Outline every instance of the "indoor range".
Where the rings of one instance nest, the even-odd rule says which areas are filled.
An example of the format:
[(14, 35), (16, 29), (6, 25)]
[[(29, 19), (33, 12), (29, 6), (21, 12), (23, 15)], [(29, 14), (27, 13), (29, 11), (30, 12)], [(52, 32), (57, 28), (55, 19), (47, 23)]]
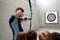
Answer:
[(0, 0), (0, 40), (60, 40), (60, 0)]

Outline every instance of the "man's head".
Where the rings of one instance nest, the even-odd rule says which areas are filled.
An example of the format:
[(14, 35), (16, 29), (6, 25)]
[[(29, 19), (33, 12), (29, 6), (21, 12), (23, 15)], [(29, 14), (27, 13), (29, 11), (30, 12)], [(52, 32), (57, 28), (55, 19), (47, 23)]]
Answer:
[(26, 40), (26, 36), (25, 32), (19, 32), (17, 36), (16, 40)]
[(54, 33), (51, 33), (52, 40), (60, 40), (60, 33), (56, 32), (52, 32)]
[(31, 30), (30, 30), (26, 33), (27, 37), (27, 40), (36, 40), (37, 39), (37, 35), (35, 31)]
[(39, 40), (50, 40), (51, 39), (50, 36), (50, 32), (46, 30), (41, 32), (40, 32), (39, 36)]
[(15, 14), (17, 17), (18, 18), (23, 16), (24, 9), (19, 7), (17, 8), (16, 9)]

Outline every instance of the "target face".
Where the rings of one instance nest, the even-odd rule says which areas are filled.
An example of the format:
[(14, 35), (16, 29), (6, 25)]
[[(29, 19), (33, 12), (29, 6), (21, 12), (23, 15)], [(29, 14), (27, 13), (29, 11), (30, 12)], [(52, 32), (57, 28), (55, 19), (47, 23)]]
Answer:
[(57, 23), (57, 12), (47, 12), (46, 15), (46, 23)]
[(47, 20), (50, 22), (52, 22), (56, 20), (56, 15), (52, 13), (49, 13), (47, 16)]

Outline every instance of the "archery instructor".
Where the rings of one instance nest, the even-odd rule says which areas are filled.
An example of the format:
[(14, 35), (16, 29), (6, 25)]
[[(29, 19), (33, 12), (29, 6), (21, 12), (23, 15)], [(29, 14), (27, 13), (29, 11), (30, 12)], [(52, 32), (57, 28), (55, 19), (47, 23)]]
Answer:
[(21, 18), (23, 16), (24, 10), (23, 8), (19, 7), (17, 8), (16, 8), (15, 12), (12, 16), (11, 14), (11, 18), (9, 20), (9, 24), (13, 34), (13, 40), (17, 40), (16, 39), (18, 32), (20, 32), (24, 31), (21, 25), (21, 23), (24, 19), (26, 21), (27, 20), (31, 20), (31, 18), (23, 18), (25, 19)]

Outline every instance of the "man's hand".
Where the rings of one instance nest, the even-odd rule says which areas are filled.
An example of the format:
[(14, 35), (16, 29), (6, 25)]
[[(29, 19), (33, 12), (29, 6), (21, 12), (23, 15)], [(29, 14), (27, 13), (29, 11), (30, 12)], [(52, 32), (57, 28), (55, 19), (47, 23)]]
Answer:
[(31, 20), (31, 18), (29, 18), (25, 17), (24, 20), (24, 21)]
[(31, 20), (31, 18), (28, 18), (28, 20)]
[(25, 17), (24, 20), (25, 22), (27, 19), (27, 17)]

